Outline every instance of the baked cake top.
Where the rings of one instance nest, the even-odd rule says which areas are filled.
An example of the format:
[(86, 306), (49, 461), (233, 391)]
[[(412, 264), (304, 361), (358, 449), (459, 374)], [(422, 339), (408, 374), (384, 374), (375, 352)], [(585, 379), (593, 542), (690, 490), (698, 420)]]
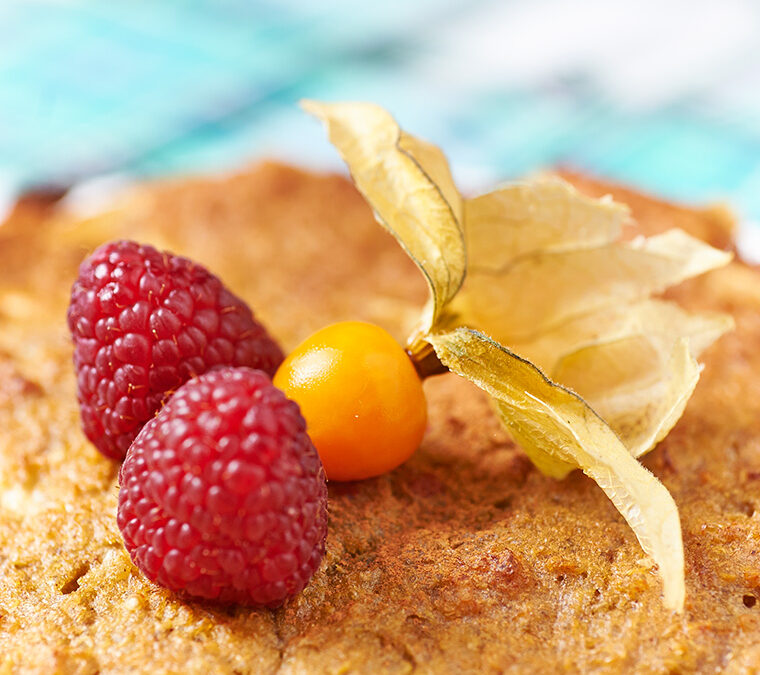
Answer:
[[(318, 327), (342, 319), (364, 319), (383, 325), (399, 338), (407, 333), (426, 294), (421, 277), (390, 236), (379, 230), (363, 200), (344, 178), (309, 174), (274, 164), (262, 164), (231, 178), (165, 182), (140, 189), (110, 213), (80, 221), (47, 204), (23, 203), (0, 229), (0, 664), (0, 669), (48, 672), (277, 672), (538, 671), (603, 669), (607, 672), (750, 670), (760, 659), (760, 384), (760, 356), (751, 348), (760, 338), (760, 275), (741, 261), (678, 287), (669, 294), (688, 308), (731, 312), (738, 326), (704, 354), (706, 366), (694, 396), (677, 427), (644, 462), (665, 484), (680, 508), (686, 557), (687, 605), (681, 617), (662, 608), (660, 580), (629, 529), (602, 492), (578, 471), (562, 482), (541, 476), (507, 437), (480, 391), (452, 374), (426, 381), (431, 424), (421, 449), (399, 470), (367, 482), (330, 485), (330, 522), (326, 558), (307, 590), (277, 611), (227, 608), (182, 600), (146, 581), (130, 563), (115, 523), (117, 466), (97, 454), (81, 435), (65, 313), (70, 284), (84, 255), (105, 240), (123, 237), (144, 241), (196, 259), (226, 279), (288, 349)], [(592, 194), (609, 193), (630, 206), (642, 232), (651, 234), (676, 226), (719, 247), (732, 247), (732, 221), (723, 211), (684, 209), (577, 175), (570, 177), (577, 187)]]

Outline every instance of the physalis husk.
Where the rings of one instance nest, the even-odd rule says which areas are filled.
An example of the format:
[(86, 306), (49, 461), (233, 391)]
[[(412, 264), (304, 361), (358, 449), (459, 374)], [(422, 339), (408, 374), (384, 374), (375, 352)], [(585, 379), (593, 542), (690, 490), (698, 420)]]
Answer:
[(681, 415), (699, 377), (698, 355), (733, 324), (727, 316), (689, 313), (667, 300), (651, 298), (667, 287), (726, 264), (732, 257), (678, 230), (628, 242), (620, 238), (629, 211), (609, 198), (590, 199), (559, 178), (540, 178), (507, 185), (479, 197), (464, 199), (457, 189), (442, 151), (405, 133), (384, 109), (369, 103), (320, 103), (306, 100), (303, 107), (326, 123), (329, 137), (347, 163), (357, 187), (373, 209), (379, 222), (394, 235), (426, 277), (431, 295), (409, 347), (414, 352), (432, 346), (438, 359), (450, 370), (470, 380), (493, 397), (500, 418), (537, 467), (546, 474), (560, 479), (578, 467), (602, 488), (632, 528), (645, 552), (655, 560), (662, 578), (665, 606), (681, 611), (685, 596), (683, 547), (677, 508), (666, 488), (636, 460), (666, 436)]

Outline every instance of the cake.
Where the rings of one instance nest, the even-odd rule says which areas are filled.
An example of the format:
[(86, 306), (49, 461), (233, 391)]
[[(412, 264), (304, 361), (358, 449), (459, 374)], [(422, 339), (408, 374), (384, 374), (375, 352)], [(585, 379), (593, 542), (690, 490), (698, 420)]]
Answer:
[[(679, 506), (685, 546), (687, 598), (682, 615), (663, 608), (658, 574), (621, 516), (594, 483), (577, 471), (561, 482), (541, 475), (503, 430), (483, 393), (461, 378), (445, 374), (425, 381), (430, 425), (420, 450), (400, 469), (372, 480), (329, 484), (330, 523), (325, 560), (307, 589), (276, 611), (185, 601), (147, 581), (131, 563), (115, 522), (118, 465), (97, 453), (80, 430), (65, 312), (70, 286), (82, 257), (106, 240), (128, 237), (199, 260), (245, 300), (286, 350), (317, 329), (337, 320), (358, 319), (376, 322), (402, 340), (416, 320), (426, 292), (422, 278), (346, 179), (265, 162), (231, 177), (166, 181), (137, 188), (106, 212), (87, 219), (70, 214), (63, 203), (43, 196), (20, 203), (0, 230), (0, 672), (120, 673), (492, 672), (754, 672), (760, 662), (760, 351), (760, 272), (739, 260), (667, 293), (687, 308), (729, 312), (737, 327), (708, 350), (701, 379), (680, 423), (643, 462), (666, 486)], [(683, 208), (581, 175), (564, 176), (589, 195), (610, 194), (630, 206), (639, 232), (653, 234), (676, 226), (722, 249), (733, 247), (733, 220), (724, 210)]]

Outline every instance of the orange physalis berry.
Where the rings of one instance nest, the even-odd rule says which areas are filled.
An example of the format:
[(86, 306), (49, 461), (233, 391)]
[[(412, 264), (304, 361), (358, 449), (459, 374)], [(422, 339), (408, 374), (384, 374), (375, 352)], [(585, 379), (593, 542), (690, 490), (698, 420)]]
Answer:
[(426, 402), (421, 381), (410, 358), (404, 350), (384, 329), (369, 323), (350, 321), (331, 325), (315, 333), (295, 349), (283, 362), (273, 380), (274, 384), (298, 404), (307, 423), (307, 431), (319, 453), (328, 478), (334, 480), (356, 480), (380, 475), (397, 467), (409, 458), (419, 445), (424, 434), (427, 417)]

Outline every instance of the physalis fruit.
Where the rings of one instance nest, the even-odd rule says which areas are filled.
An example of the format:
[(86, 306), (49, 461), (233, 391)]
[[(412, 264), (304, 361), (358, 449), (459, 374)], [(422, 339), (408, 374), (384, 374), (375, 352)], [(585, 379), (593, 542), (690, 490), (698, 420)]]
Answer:
[[(689, 313), (670, 302), (653, 297), (670, 286), (726, 264), (732, 257), (678, 230), (630, 241), (620, 238), (629, 211), (609, 198), (590, 199), (559, 178), (541, 178), (509, 184), (475, 198), (461, 197), (441, 150), (402, 131), (387, 111), (370, 103), (321, 103), (306, 100), (303, 107), (326, 123), (329, 137), (347, 163), (355, 183), (381, 223), (398, 241), (426, 278), (431, 295), (407, 347), (412, 356), (434, 354), (443, 365), (487, 391), (507, 429), (541, 471), (559, 479), (578, 467), (602, 488), (632, 528), (645, 552), (659, 565), (666, 607), (681, 611), (685, 596), (683, 547), (677, 508), (667, 489), (635, 459), (653, 448), (678, 421), (699, 378), (698, 355), (733, 324), (727, 316)], [(330, 407), (341, 406), (341, 390), (353, 393), (357, 380), (340, 372), (322, 402), (292, 384), (292, 375), (278, 375), (278, 380), (302, 406), (308, 421), (310, 408), (329, 419)], [(422, 395), (404, 375), (401, 395), (417, 399)], [(416, 435), (424, 421), (417, 402), (410, 406)], [(383, 413), (365, 427), (384, 438)], [(390, 467), (407, 454), (407, 447), (391, 461), (372, 465)], [(340, 430), (337, 456), (346, 457)], [(361, 345), (349, 349), (354, 360)], [(417, 436), (405, 430), (407, 441)]]

